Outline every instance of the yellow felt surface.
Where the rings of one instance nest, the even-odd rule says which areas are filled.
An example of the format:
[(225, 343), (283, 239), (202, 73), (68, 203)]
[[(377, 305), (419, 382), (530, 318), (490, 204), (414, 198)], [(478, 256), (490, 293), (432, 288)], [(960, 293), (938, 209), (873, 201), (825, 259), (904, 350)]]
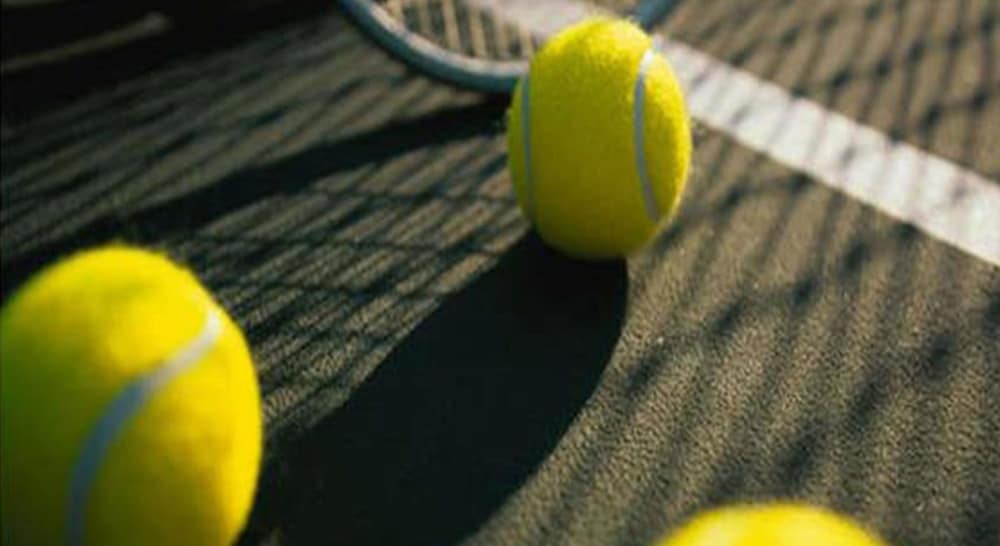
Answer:
[(128, 544), (143, 536), (143, 544), (154, 544), (159, 530), (170, 544), (224, 544), (232, 540), (245, 519), (255, 485), (261, 449), (261, 421), (258, 389), (248, 349), (241, 333), (190, 273), (156, 254), (123, 247), (111, 247), (71, 257), (36, 276), (4, 308), (0, 325), (0, 418), (2, 422), (2, 456), (0, 460), (4, 535), (11, 543), (60, 544), (65, 536), (67, 496), (71, 469), (86, 438), (112, 398), (128, 383), (151, 371), (200, 333), (209, 309), (224, 317), (221, 337), (203, 359), (166, 385), (126, 424), (102, 462), (87, 505), (85, 530), (88, 544)]
[(529, 118), (532, 162), (532, 185), (526, 186), (522, 111), (524, 83), (516, 89), (508, 119), (509, 163), (520, 205), (525, 209), (530, 191), (534, 202), (533, 214), (528, 215), (544, 240), (571, 255), (599, 258), (626, 255), (642, 246), (655, 233), (658, 223), (674, 209), (685, 181), (690, 152), (690, 131), (680, 88), (667, 63), (659, 56), (646, 77), (645, 128), (646, 161), (651, 185), (662, 216), (654, 223), (646, 214), (636, 162), (633, 120), (635, 86), (642, 56), (651, 47), (651, 39), (637, 27), (628, 22), (594, 18), (567, 29), (549, 41), (531, 62)]
[(846, 518), (820, 508), (788, 504), (766, 505), (725, 508), (700, 515), (663, 541), (658, 546), (885, 546), (883, 542)]

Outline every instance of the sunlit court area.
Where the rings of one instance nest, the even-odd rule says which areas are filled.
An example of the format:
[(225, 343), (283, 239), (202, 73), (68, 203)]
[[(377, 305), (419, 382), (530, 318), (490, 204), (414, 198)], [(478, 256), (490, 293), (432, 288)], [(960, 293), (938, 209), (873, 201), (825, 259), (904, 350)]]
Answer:
[(1000, 2), (984, 0), (2, 0), (2, 176), (0, 184), (0, 537), (1, 545), (762, 546), (997, 546), (1000, 533)]

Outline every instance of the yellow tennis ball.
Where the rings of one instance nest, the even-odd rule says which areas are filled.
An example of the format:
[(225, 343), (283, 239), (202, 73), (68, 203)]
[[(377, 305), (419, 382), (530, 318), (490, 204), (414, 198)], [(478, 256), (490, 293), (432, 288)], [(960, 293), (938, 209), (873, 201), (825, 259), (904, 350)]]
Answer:
[(771, 504), (756, 506), (739, 506), (720, 509), (698, 516), (674, 534), (661, 542), (659, 546), (884, 546), (883, 542), (847, 519), (825, 509), (801, 505), (787, 504)]
[(564, 30), (548, 42), (533, 59), (529, 73), (518, 83), (508, 115), (509, 166), (520, 206), (545, 242), (568, 254), (586, 258), (622, 257), (644, 246), (676, 208), (686, 180), (691, 150), (691, 134), (682, 91), (667, 61), (653, 49), (652, 39), (631, 22), (606, 19), (590, 19)]
[(233, 542), (245, 522), (255, 489), (261, 451), (261, 413), (258, 387), (249, 351), (240, 330), (191, 273), (156, 253), (118, 245), (80, 253), (51, 266), (30, 280), (0, 311), (0, 530), (4, 544), (183, 545), (219, 546)]

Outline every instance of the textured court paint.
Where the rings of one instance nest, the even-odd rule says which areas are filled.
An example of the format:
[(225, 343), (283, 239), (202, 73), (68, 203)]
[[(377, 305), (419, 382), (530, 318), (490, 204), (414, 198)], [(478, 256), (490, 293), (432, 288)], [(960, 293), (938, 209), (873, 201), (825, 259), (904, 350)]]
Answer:
[(667, 56), (686, 90), (689, 111), (694, 118), (789, 167), (807, 173), (822, 183), (841, 191), (895, 218), (912, 224), (928, 234), (995, 265), (1000, 265), (1000, 184), (937, 156), (903, 142), (894, 141), (878, 131), (831, 111), (812, 101), (795, 97), (776, 85), (759, 79), (678, 42), (657, 37), (656, 47)]
[(88, 492), (111, 444), (136, 413), (144, 406), (145, 402), (173, 379), (199, 362), (214, 345), (222, 332), (222, 323), (216, 312), (209, 310), (202, 331), (189, 343), (148, 373), (139, 377), (124, 387), (119, 395), (110, 403), (86, 440), (72, 471), (67, 512), (67, 539), (69, 545), (75, 546), (84, 544), (84, 527)]
[(644, 199), (645, 210), (650, 221), (654, 223), (658, 222), (660, 215), (649, 176), (646, 157), (645, 126), (645, 93), (648, 73), (657, 53), (651, 48), (642, 56), (635, 85), (633, 107), (633, 124), (634, 144), (636, 152), (636, 167), (639, 181)]
[[(478, 442), (455, 442), (482, 421), (524, 446), (516, 430), (525, 414), (448, 393), (467, 371), (489, 389), (494, 376), (513, 383), (532, 424), (546, 425), (570, 413), (574, 421), (545, 459), (517, 458), (532, 474), (460, 541), (470, 546), (553, 543), (578, 546), (648, 544), (712, 500), (714, 505), (773, 495), (832, 504), (893, 537), (896, 545), (987, 544), (995, 507), (985, 505), (1000, 480), (994, 473), (1000, 427), (992, 321), (1000, 270), (923, 234), (899, 231), (899, 222), (819, 183), (792, 197), (783, 189), (795, 174), (706, 129), (697, 158), (723, 164), (709, 191), (691, 193), (665, 251), (642, 254), (628, 266), (624, 318), (616, 314), (616, 272), (556, 260), (525, 235), (505, 190), (501, 147), (460, 137), (425, 149), (431, 169), (414, 169), (413, 153), (382, 154), (379, 132), (347, 142), (363, 169), (385, 169), (386, 176), (358, 178), (355, 169), (333, 173), (321, 186), (371, 192), (395, 185), (406, 198), (392, 201), (396, 231), (377, 230), (387, 220), (385, 207), (360, 208), (357, 222), (340, 222), (343, 213), (306, 191), (289, 191), (280, 215), (219, 207), (193, 208), (186, 224), (206, 225), (207, 232), (164, 242), (179, 254), (197, 256), (225, 286), (222, 295), (248, 320), (261, 347), (269, 435), (304, 458), (272, 448), (281, 472), (266, 475), (262, 505), (277, 508), (257, 515), (247, 546), (264, 546), (321, 536), (355, 512), (322, 508), (343, 505), (343, 492), (317, 480), (315, 461), (346, 465), (326, 425), (343, 432), (341, 408), (382, 371), (390, 388), (376, 391), (369, 401), (400, 393), (426, 412), (372, 433), (373, 446), (385, 445), (437, 408), (466, 415), (403, 451), (455, 455), (459, 465), (429, 464), (447, 480), (420, 480), (401, 495), (369, 494), (392, 506), (418, 501), (405, 515), (384, 510), (363, 523), (376, 543), (388, 527), (401, 544), (427, 529), (457, 529), (455, 513), (468, 514), (468, 488), (481, 470), (506, 466), (490, 458), (497, 435), (486, 431)], [(496, 130), (495, 110), (467, 104), (472, 97), (412, 77), (391, 93), (383, 58), (335, 14), (294, 25), (278, 47), (266, 35), (249, 38), (248, 47), (274, 46), (260, 64), (297, 67), (304, 51), (322, 53), (320, 61), (280, 82), (234, 57), (192, 56), (171, 67), (216, 101), (193, 101), (194, 113), (233, 104), (226, 82), (211, 76), (223, 68), (254, 89), (263, 85), (274, 92), (243, 97), (265, 110), (327, 92), (337, 79), (308, 77), (354, 64), (365, 95), (385, 91), (391, 107), (412, 103), (414, 91), (428, 100), (403, 111), (384, 108), (349, 125), (366, 101), (338, 101), (303, 140), (306, 148), (328, 145), (330, 136), (411, 117), (392, 131), (405, 143), (425, 142), (429, 128), (454, 127), (477, 134)], [(51, 151), (31, 160), (4, 163), (17, 174), (89, 143), (111, 148), (131, 139), (135, 154), (155, 154), (158, 139), (134, 140), (134, 126), (84, 135), (88, 126), (129, 116), (133, 102), (113, 101), (104, 107), (64, 112), (64, 124), (30, 126), (22, 145)], [(128, 178), (109, 164), (71, 189), (51, 196), (78, 205), (118, 180), (122, 192), (138, 192), (161, 180), (153, 175), (183, 169), (191, 160), (187, 147), (157, 157), (160, 168)], [(164, 214), (246, 181), (241, 176), (205, 187), (202, 176), (160, 182), (169, 194), (186, 196), (156, 209)], [(331, 323), (330, 305), (315, 305), (316, 288), (345, 280), (374, 290), (344, 290), (338, 324), (365, 325), (362, 338)], [(247, 171), (269, 139), (241, 139), (226, 171)], [(601, 373), (597, 388), (583, 406), (566, 403), (566, 383), (578, 385), (593, 366)], [(149, 90), (149, 102), (171, 101), (177, 91), (152, 73), (129, 85)], [(135, 122), (156, 129), (168, 140), (188, 128), (164, 113)], [(431, 406), (399, 384), (400, 375), (426, 381), (442, 395)], [(500, 356), (468, 367), (468, 355), (484, 355), (495, 339), (501, 355), (529, 355), (514, 371)], [(383, 474), (395, 454), (352, 468), (358, 484)], [(24, 198), (63, 179), (57, 171), (12, 189)], [(566, 345), (583, 357), (550, 369), (540, 357)], [(378, 280), (388, 270), (422, 281), (414, 293)], [(309, 240), (320, 228), (327, 243), (290, 257), (287, 241)], [(23, 252), (3, 252), (4, 272), (16, 276)], [(18, 228), (52, 225), (52, 214), (11, 221)], [(204, 122), (238, 123), (243, 109), (236, 107)], [(453, 199), (466, 182), (487, 198)], [(97, 204), (78, 214), (81, 226), (104, 213)], [(551, 297), (547, 285), (579, 290), (569, 298)], [(747, 39), (769, 41), (766, 25), (755, 25)], [(426, 373), (420, 359), (433, 351), (438, 373)], [(290, 190), (316, 185), (316, 180), (289, 177)], [(528, 331), (517, 316), (535, 317), (542, 330)], [(879, 23), (891, 31), (896, 10), (887, 10)], [(349, 266), (367, 258), (380, 266), (362, 270)], [(291, 112), (277, 126), (293, 128), (299, 119)], [(88, 156), (73, 164), (80, 169), (101, 164)], [(441, 172), (472, 173), (472, 178), (441, 177)], [(936, 70), (919, 70), (921, 81), (933, 80)], [(807, 16), (810, 8), (799, 2), (789, 8)], [(558, 334), (557, 342), (538, 340), (544, 332)], [(760, 165), (754, 173), (731, 167)], [(433, 240), (433, 248), (408, 243)]]

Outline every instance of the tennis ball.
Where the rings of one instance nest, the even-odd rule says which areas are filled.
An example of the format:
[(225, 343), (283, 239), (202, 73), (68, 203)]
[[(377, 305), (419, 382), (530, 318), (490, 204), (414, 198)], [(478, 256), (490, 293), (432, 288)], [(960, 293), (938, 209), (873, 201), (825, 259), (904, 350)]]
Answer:
[(720, 509), (700, 515), (658, 545), (660, 546), (884, 546), (883, 542), (843, 517), (821, 508), (790, 504), (772, 504), (757, 506), (739, 506)]
[(46, 269), (29, 281), (0, 311), (0, 502), (4, 544), (173, 545), (224, 545), (232, 542), (246, 520), (255, 487), (261, 451), (261, 414), (258, 387), (248, 348), (238, 328), (191, 273), (158, 254), (120, 245), (78, 253)]
[(631, 22), (598, 18), (579, 23), (554, 36), (533, 58), (528, 74), (517, 84), (508, 115), (508, 160), (519, 205), (544, 241), (565, 253), (581, 258), (608, 258), (626, 256), (646, 244), (676, 208), (686, 180), (691, 150), (691, 134), (682, 91), (667, 61), (653, 49), (652, 39)]

